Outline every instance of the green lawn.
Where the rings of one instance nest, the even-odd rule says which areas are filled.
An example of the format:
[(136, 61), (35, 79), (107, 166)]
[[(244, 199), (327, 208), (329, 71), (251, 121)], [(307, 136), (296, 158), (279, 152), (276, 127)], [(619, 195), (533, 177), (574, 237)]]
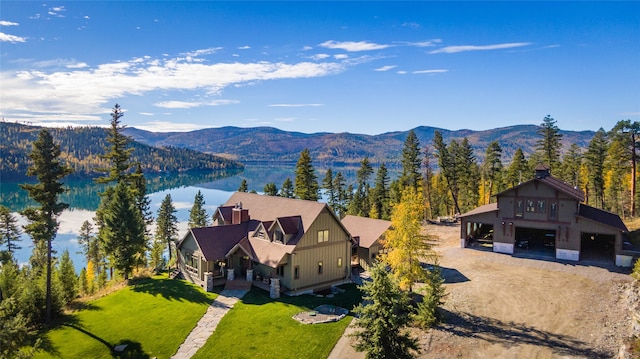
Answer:
[(185, 281), (167, 279), (166, 275), (147, 279), (138, 280), (130, 286), (87, 304), (85, 308), (67, 317), (53, 329), (47, 332), (43, 339), (45, 350), (38, 353), (37, 358), (113, 358), (112, 347), (121, 344), (129, 344), (127, 349), (119, 358), (168, 358), (177, 351), (179, 346), (197, 323), (217, 294), (205, 292), (200, 288)]
[(291, 318), (298, 312), (310, 310), (321, 304), (332, 304), (351, 309), (361, 300), (360, 293), (354, 284), (341, 287), (348, 290), (331, 298), (318, 298), (314, 296), (284, 297), (277, 300), (270, 299), (267, 292), (259, 289), (253, 289), (227, 313), (205, 345), (194, 357), (206, 359), (214, 357), (219, 358), (326, 358), (352, 319), (350, 315), (337, 323), (303, 324)]

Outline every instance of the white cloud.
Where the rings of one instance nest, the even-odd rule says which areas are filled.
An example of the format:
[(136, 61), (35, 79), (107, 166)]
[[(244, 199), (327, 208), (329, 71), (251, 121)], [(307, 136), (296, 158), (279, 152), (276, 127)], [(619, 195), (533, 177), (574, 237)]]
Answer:
[(409, 46), (422, 47), (432, 47), (442, 42), (442, 40), (440, 39), (433, 39), (431, 40), (416, 42), (408, 43)]
[(334, 59), (339, 60), (343, 60), (348, 58), (349, 56), (346, 54), (336, 54), (335, 56), (334, 54)]
[(435, 50), (431, 51), (430, 54), (445, 53), (454, 53), (470, 51), (480, 51), (493, 50), (506, 49), (527, 46), (532, 43), (526, 42), (520, 42), (518, 43), (508, 43), (488, 45), (483, 45), (479, 46), (475, 45), (448, 46)]
[(430, 70), (420, 70), (414, 71), (411, 73), (416, 74), (430, 74), (441, 73), (445, 73), (449, 71), (445, 69), (432, 69)]
[(61, 13), (67, 10), (63, 7), (65, 6), (58, 6), (60, 7), (55, 7), (49, 8), (48, 14), (52, 16), (60, 18), (63, 18), (66, 17), (62, 14)]
[(0, 42), (6, 42), (15, 43), (22, 42), (26, 42), (26, 38), (14, 35), (6, 34), (2, 32), (0, 32)]
[(328, 54), (317, 54), (309, 57), (311, 59), (318, 61), (323, 60), (332, 56)]
[(140, 125), (135, 125), (135, 129), (136, 128), (148, 131), (157, 132), (187, 132), (202, 129), (211, 126), (207, 125), (201, 125), (189, 123), (180, 123), (165, 121), (151, 121)]
[(401, 70), (396, 72), (398, 73), (397, 74), (403, 75), (408, 73), (406, 72), (408, 71)]
[(270, 104), (269, 107), (317, 107), (324, 106), (324, 104)]
[(222, 49), (222, 47), (210, 47), (212, 48), (201, 49), (189, 52), (184, 53), (180, 54), (189, 57), (195, 57), (199, 56), (212, 54)]
[(246, 50), (251, 48), (250, 46), (246, 45), (244, 46), (238, 47), (239, 50)]
[(368, 42), (363, 41), (355, 42), (351, 41), (341, 42), (330, 40), (319, 44), (319, 46), (331, 49), (340, 49), (351, 52), (378, 50), (384, 49), (390, 47), (390, 45), (379, 44)]
[[(83, 116), (108, 113), (111, 102), (129, 95), (141, 95), (153, 91), (199, 91), (209, 95), (218, 94), (226, 87), (242, 85), (271, 80), (321, 77), (339, 73), (354, 64), (350, 62), (332, 62), (316, 63), (312, 62), (286, 63), (259, 62), (253, 63), (224, 63), (208, 64), (191, 62), (180, 58), (165, 58), (159, 59), (137, 58), (130, 61), (107, 63), (95, 67), (60, 71), (33, 70), (13, 72), (0, 72), (0, 96), (3, 100), (0, 104), (0, 114), (8, 111), (30, 113), (35, 119), (40, 114), (56, 113)], [(221, 102), (191, 103), (176, 101), (168, 101), (155, 104), (168, 108), (187, 108), (195, 106), (208, 106), (226, 104), (231, 102)]]
[(373, 70), (376, 71), (382, 72), (390, 70), (397, 67), (396, 65), (386, 65), (388, 66), (383, 66), (379, 68)]
[(18, 23), (8, 21), (0, 20), (0, 26), (17, 26), (20, 24)]
[(238, 103), (240, 101), (232, 100), (215, 100), (207, 102), (198, 101), (194, 102), (180, 101), (167, 101), (155, 103), (154, 106), (165, 108), (179, 108), (183, 109), (190, 108), (205, 106), (217, 106)]
[(304, 51), (308, 51), (313, 49), (313, 47), (309, 46), (305, 46), (301, 49)]
[(77, 62), (79, 63), (74, 63), (66, 65), (66, 67), (72, 69), (76, 69), (87, 68), (88, 66), (88, 64), (84, 62)]

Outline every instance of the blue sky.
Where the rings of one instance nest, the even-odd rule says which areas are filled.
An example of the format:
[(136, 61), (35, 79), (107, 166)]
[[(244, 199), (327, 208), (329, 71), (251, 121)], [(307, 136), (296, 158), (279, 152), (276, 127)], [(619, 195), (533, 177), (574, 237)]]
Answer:
[(540, 124), (545, 115), (553, 116), (562, 130), (610, 130), (618, 120), (640, 121), (640, 2), (261, 2), (83, 1), (56, 2), (0, 1), (0, 115), (7, 121), (19, 121), (48, 126), (73, 125), (108, 125), (110, 109), (118, 102), (125, 110), (124, 125), (155, 131), (183, 131), (217, 126), (268, 126), (299, 132), (344, 132), (374, 134), (411, 129), (421, 125), (452, 129), (480, 130), (519, 124)]

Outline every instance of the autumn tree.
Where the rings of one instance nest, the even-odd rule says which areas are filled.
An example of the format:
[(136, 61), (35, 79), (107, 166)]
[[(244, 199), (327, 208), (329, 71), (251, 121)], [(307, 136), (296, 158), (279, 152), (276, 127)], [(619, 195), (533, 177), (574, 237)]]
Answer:
[(37, 249), (44, 250), (47, 259), (39, 262), (45, 265), (46, 277), (46, 312), (45, 321), (48, 325), (51, 321), (52, 291), (51, 287), (52, 273), (52, 242), (56, 235), (59, 226), (58, 217), (69, 205), (58, 200), (59, 196), (66, 190), (60, 180), (72, 172), (69, 167), (60, 162), (59, 158), (61, 153), (59, 145), (55, 144), (51, 135), (46, 128), (39, 132), (38, 138), (33, 144), (33, 149), (29, 156), (33, 164), (27, 169), (27, 176), (35, 176), (39, 182), (32, 184), (24, 184), (20, 185), (39, 206), (35, 207), (30, 207), (23, 211), (23, 215), (28, 219), (29, 223), (24, 227), (26, 232), (31, 236)]
[(21, 230), (17, 223), (17, 219), (13, 216), (7, 207), (0, 205), (0, 246), (6, 246), (6, 251), (2, 252), (5, 254), (0, 255), (0, 263), (5, 263), (8, 258), (12, 258), (15, 251), (22, 248), (15, 243), (21, 241)]
[(172, 256), (172, 245), (177, 239), (178, 232), (177, 225), (178, 221), (175, 214), (176, 210), (173, 204), (172, 199), (170, 194), (167, 194), (161, 203), (158, 211), (155, 236), (157, 241), (166, 244), (169, 252), (169, 259), (171, 262)]
[(431, 246), (428, 241), (429, 237), (422, 233), (423, 201), (422, 192), (408, 185), (403, 191), (401, 202), (394, 206), (391, 216), (391, 227), (385, 235), (384, 246), (387, 253), (382, 259), (387, 263), (402, 289), (411, 291), (414, 283), (425, 279), (425, 273), (421, 265), (421, 260), (432, 260), (436, 258)]
[(301, 153), (296, 165), (296, 169), (295, 171), (296, 175), (294, 185), (294, 194), (296, 198), (304, 200), (318, 201), (319, 197), (319, 185), (317, 181), (317, 176), (311, 160), (309, 149), (304, 149)]
[(363, 303), (359, 304), (353, 311), (359, 316), (355, 324), (358, 329), (351, 336), (356, 338), (355, 349), (360, 352), (364, 351), (366, 359), (385, 359), (392, 358), (396, 359), (413, 358), (420, 352), (417, 339), (411, 336), (406, 327), (409, 322), (409, 300), (405, 292), (401, 291), (397, 281), (387, 272), (382, 264), (377, 264), (371, 268), (371, 281), (364, 282), (360, 288), (363, 293)]
[(542, 163), (548, 165), (552, 171), (559, 170), (560, 160), (561, 141), (563, 136), (556, 124), (556, 120), (549, 115), (544, 117), (543, 121), (538, 130), (538, 134), (540, 137), (536, 143), (536, 151)]
[(205, 227), (209, 225), (206, 210), (204, 207), (205, 203), (204, 196), (199, 189), (195, 196), (193, 205), (189, 212), (189, 219), (188, 224), (189, 228)]

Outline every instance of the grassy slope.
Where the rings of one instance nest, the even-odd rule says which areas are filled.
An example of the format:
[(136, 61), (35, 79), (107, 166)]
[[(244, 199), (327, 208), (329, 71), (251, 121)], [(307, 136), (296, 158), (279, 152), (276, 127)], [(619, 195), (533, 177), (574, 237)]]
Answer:
[(111, 350), (117, 344), (128, 344), (127, 351), (121, 357), (134, 358), (147, 358), (152, 357), (169, 358), (178, 348), (217, 295), (213, 293), (205, 293), (198, 287), (184, 281), (170, 280), (163, 276), (138, 281), (134, 284), (107, 296), (87, 304), (84, 309), (69, 316), (57, 326), (46, 334), (44, 341), (46, 351), (38, 354), (35, 358), (113, 358)]
[(210, 358), (214, 356), (221, 358), (326, 358), (353, 317), (349, 316), (339, 322), (318, 324), (302, 324), (291, 317), (297, 313), (310, 310), (321, 304), (332, 304), (351, 309), (360, 301), (360, 294), (353, 284), (342, 288), (348, 288), (346, 293), (338, 294), (333, 298), (318, 298), (314, 296), (284, 297), (278, 300), (271, 300), (267, 292), (257, 289), (252, 290), (227, 313), (205, 345), (193, 358)]

